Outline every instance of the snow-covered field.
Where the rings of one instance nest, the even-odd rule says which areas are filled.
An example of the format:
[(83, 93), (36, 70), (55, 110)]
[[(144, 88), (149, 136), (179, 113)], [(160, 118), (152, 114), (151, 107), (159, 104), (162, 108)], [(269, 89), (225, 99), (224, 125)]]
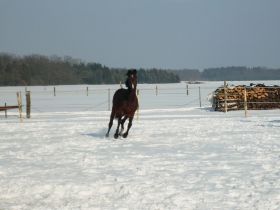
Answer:
[[(260, 111), (249, 111), (249, 117), (245, 118), (242, 111), (223, 113), (211, 111), (206, 96), (221, 84), (219, 83), (201, 84), (202, 104), (200, 109), (198, 99), (198, 92), (196, 86), (189, 88), (193, 93), (186, 97), (185, 90), (175, 90), (179, 87), (185, 87), (185, 84), (163, 85), (162, 89), (166, 88), (168, 92), (159, 91), (159, 95), (155, 96), (154, 89), (149, 92), (144, 88), (151, 89), (149, 85), (140, 85), (140, 107), (139, 120), (135, 119), (127, 139), (114, 139), (115, 122), (109, 138), (105, 138), (110, 113), (108, 109), (106, 88), (114, 89), (118, 86), (95, 86), (105, 93), (104, 95), (92, 90), (88, 96), (73, 92), (67, 92), (67, 89), (80, 89), (86, 86), (65, 86), (57, 87), (57, 97), (42, 92), (53, 87), (31, 87), (32, 97), (32, 117), (20, 123), (15, 111), (10, 111), (10, 115), (6, 120), (2, 111), (0, 115), (0, 210), (22, 209), (168, 209), (280, 209), (280, 110)], [(15, 103), (15, 91), (22, 87), (0, 88), (0, 104), (7, 101), (9, 105)], [(272, 84), (279, 84), (278, 80)]]

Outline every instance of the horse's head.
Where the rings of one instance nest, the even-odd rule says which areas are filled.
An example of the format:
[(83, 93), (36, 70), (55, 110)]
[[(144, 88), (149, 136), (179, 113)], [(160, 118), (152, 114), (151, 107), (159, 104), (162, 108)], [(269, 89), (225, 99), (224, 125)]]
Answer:
[(131, 70), (130, 79), (130, 81), (132, 85), (132, 89), (136, 89), (137, 85), (137, 71), (138, 70), (135, 69)]

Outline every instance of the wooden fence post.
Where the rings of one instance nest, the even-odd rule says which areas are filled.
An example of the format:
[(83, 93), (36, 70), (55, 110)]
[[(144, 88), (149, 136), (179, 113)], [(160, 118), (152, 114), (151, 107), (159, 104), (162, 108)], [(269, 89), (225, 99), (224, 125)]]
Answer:
[(87, 86), (86, 89), (87, 97), (89, 94), (89, 88)]
[(189, 91), (188, 84), (186, 84), (186, 94), (189, 95)]
[(137, 120), (139, 120), (139, 105), (140, 95), (140, 91), (141, 90), (137, 89), (137, 94), (138, 102), (137, 115)]
[(56, 96), (56, 88), (55, 87), (53, 88), (54, 92), (54, 96)]
[(199, 100), (200, 108), (202, 106), (201, 103), (201, 90), (199, 86)]
[(249, 116), (248, 115), (247, 108), (248, 110), (247, 101), (247, 94), (246, 87), (244, 87), (244, 105), (245, 117)]
[(158, 86), (156, 84), (156, 90), (155, 88), (156, 92), (156, 97), (158, 94)]
[(22, 122), (22, 101), (21, 92), (17, 92), (17, 99), (19, 111), (20, 122)]
[(111, 98), (110, 95), (110, 87), (108, 90), (108, 111), (110, 111), (110, 102)]
[(227, 91), (227, 84), (225, 80), (224, 82), (224, 112), (226, 112), (227, 114), (228, 109), (227, 98), (228, 100)]
[(7, 108), (6, 110), (7, 104), (5, 102), (5, 118), (7, 118)]
[(26, 94), (26, 118), (30, 118), (31, 116), (31, 95), (30, 91), (27, 91)]

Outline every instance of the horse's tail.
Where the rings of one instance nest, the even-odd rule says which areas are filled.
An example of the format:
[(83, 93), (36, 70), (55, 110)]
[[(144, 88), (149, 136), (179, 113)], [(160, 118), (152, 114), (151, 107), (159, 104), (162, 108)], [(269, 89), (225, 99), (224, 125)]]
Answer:
[(111, 112), (110, 119), (114, 119), (116, 114), (115, 107), (113, 105)]

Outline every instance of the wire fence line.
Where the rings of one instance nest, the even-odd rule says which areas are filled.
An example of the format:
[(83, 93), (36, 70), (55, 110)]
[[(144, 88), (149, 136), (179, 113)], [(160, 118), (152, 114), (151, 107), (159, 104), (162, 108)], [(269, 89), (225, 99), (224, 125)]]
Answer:
[[(0, 88), (0, 106), (4, 106), (5, 103), (9, 105), (17, 105), (16, 92), (21, 91), (23, 96), (27, 90), (31, 92), (31, 113), (58, 112), (64, 112), (103, 111), (111, 111), (112, 99), (115, 91), (121, 87), (117, 84), (115, 85), (109, 85), (89, 86), (85, 85), (71, 86), (52, 86), (22, 87)], [(175, 84), (151, 85), (138, 85), (138, 89), (139, 109), (154, 109), (194, 107), (205, 107), (210, 108), (213, 104), (212, 98), (214, 91), (220, 88), (223, 88), (221, 81), (220, 83), (193, 84), (181, 83)], [(24, 109), (26, 104), (24, 98), (22, 104)], [(17, 110), (9, 110), (9, 112), (17, 112)], [(272, 104), (277, 102), (268, 102)], [(2, 114), (0, 111), (0, 117)]]
[[(121, 87), (117, 86), (113, 86), (100, 88), (88, 87), (82, 86), (84, 87), (75, 87), (74, 89), (70, 87), (52, 87), (22, 88), (18, 90), (24, 95), (26, 90), (31, 92), (31, 110), (34, 112), (49, 112), (72, 111), (106, 111), (111, 110), (113, 96), (115, 91)], [(185, 86), (177, 87), (163, 87), (155, 85), (156, 86), (144, 87), (138, 87), (137, 94), (138, 92), (139, 105), (140, 109), (173, 108), (188, 106), (196, 107), (201, 106), (212, 106), (207, 100), (207, 95), (212, 92), (216, 88), (210, 87), (205, 87), (200, 89), (197, 87), (188, 87), (188, 90)], [(16, 89), (12, 90), (0, 90), (0, 106), (3, 106), (5, 102), (10, 105), (16, 104)], [(199, 96), (199, 91), (204, 92)], [(23, 106), (25, 106), (25, 102), (23, 98)]]

